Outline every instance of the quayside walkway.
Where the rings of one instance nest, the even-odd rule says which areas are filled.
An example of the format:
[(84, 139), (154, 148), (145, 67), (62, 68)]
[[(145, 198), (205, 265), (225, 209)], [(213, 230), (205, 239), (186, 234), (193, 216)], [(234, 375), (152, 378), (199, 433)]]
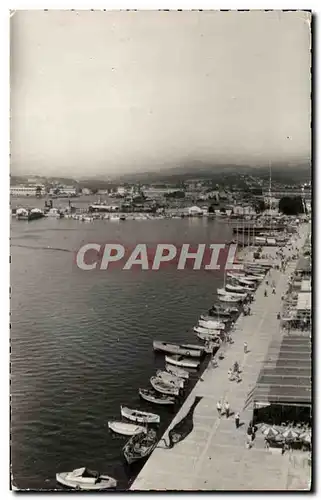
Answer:
[[(131, 490), (254, 490), (308, 490), (310, 481), (310, 469), (304, 457), (299, 454), (291, 455), (264, 449), (264, 438), (258, 430), (252, 449), (246, 448), (246, 432), (248, 424), (252, 417), (251, 392), (254, 388), (271, 340), (281, 335), (277, 314), (281, 309), (281, 297), (287, 289), (289, 277), (295, 268), (297, 261), (291, 261), (285, 272), (270, 270), (269, 281), (275, 280), (276, 294), (272, 294), (272, 287), (268, 288), (268, 296), (264, 297), (265, 283), (261, 284), (251, 305), (252, 314), (246, 317), (242, 315), (236, 323), (236, 331), (232, 334), (234, 342), (225, 352), (225, 358), (220, 361), (218, 368), (208, 367), (198, 382), (163, 436), (168, 443), (168, 431), (186, 415), (196, 396), (203, 396), (196, 407), (193, 420), (194, 426), (192, 432), (183, 440), (170, 449), (166, 448), (162, 439), (132, 485)], [(216, 407), (217, 401), (224, 399), (229, 401), (231, 412), (240, 412), (240, 421), (245, 423), (240, 428), (236, 428), (233, 414), (227, 419), (225, 415), (219, 417)], [(239, 364), (242, 371), (242, 381), (238, 383), (228, 380), (228, 371), (236, 360)], [(300, 239), (295, 243), (299, 249), (303, 246), (308, 230), (307, 224), (300, 227)], [(244, 354), (243, 342), (248, 344), (249, 353)], [(273, 252), (272, 248), (267, 248), (267, 252)]]

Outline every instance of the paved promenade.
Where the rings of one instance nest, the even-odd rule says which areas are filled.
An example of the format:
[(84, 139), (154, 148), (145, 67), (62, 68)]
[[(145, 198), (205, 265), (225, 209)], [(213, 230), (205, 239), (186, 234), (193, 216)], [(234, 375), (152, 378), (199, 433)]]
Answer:
[[(276, 294), (272, 296), (272, 287), (268, 288), (268, 297), (264, 297), (265, 284), (261, 284), (256, 293), (255, 300), (251, 305), (252, 315), (238, 318), (235, 331), (232, 335), (234, 343), (228, 346), (223, 359), (217, 368), (208, 367), (163, 436), (168, 443), (167, 435), (169, 430), (186, 415), (196, 396), (203, 396), (194, 413), (194, 428), (186, 438), (171, 449), (165, 449), (162, 439), (132, 485), (130, 490), (287, 490), (309, 490), (310, 470), (305, 455), (297, 453), (291, 455), (264, 449), (264, 439), (259, 430), (252, 449), (246, 449), (246, 432), (248, 424), (251, 419), (253, 407), (250, 395), (254, 387), (272, 338), (280, 336), (280, 323), (276, 316), (281, 308), (281, 296), (286, 291), (289, 277), (295, 268), (297, 261), (291, 261), (284, 274), (276, 270), (271, 270), (268, 279), (276, 282)], [(243, 425), (236, 430), (233, 414), (227, 419), (224, 415), (219, 418), (215, 404), (221, 399), (229, 401), (231, 412), (239, 412)], [(242, 371), (242, 382), (228, 381), (228, 372), (236, 360), (239, 364)], [(296, 246), (302, 248), (308, 229), (306, 225), (300, 228), (301, 239), (297, 241)], [(245, 340), (248, 345), (249, 352), (245, 355), (242, 348)], [(269, 247), (265, 250), (270, 253), (277, 251)]]

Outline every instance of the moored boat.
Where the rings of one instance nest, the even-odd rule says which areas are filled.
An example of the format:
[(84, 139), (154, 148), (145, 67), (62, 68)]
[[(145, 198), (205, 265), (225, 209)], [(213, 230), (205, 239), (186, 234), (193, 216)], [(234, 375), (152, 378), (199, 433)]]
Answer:
[(201, 315), (200, 318), (201, 320), (206, 321), (217, 321), (227, 323), (230, 319), (230, 317), (221, 317), (218, 315), (216, 320), (215, 318), (216, 316), (206, 315)]
[(175, 375), (184, 379), (189, 379), (189, 372), (181, 368), (175, 366), (169, 365), (171, 364), (166, 364), (165, 367), (166, 371), (171, 374)]
[(122, 406), (120, 407), (121, 411), (121, 415), (129, 420), (136, 422), (143, 423), (156, 424), (160, 423), (160, 416), (156, 414), (129, 408), (127, 407)]
[(210, 329), (198, 326), (197, 326), (193, 329), (195, 333), (200, 334), (204, 334), (210, 336), (216, 336), (220, 335), (221, 331), (222, 330), (214, 329)]
[(226, 284), (225, 288), (228, 292), (239, 293), (243, 293), (249, 291), (250, 291), (250, 289), (244, 286), (238, 285)]
[(173, 365), (185, 367), (190, 368), (198, 368), (200, 362), (195, 360), (191, 360), (182, 356), (177, 355), (169, 356), (166, 355), (165, 358), (166, 362)]
[(103, 490), (117, 487), (117, 481), (113, 478), (106, 475), (101, 475), (97, 472), (86, 468), (87, 467), (81, 467), (83, 468), (76, 469), (70, 472), (62, 472), (56, 474), (56, 481), (60, 484), (67, 487), (78, 490), (96, 490)]
[(248, 287), (252, 290), (255, 291), (257, 284), (255, 281), (248, 280), (245, 278), (235, 278), (235, 281), (239, 282), (240, 284)]
[(174, 397), (163, 394), (161, 394), (153, 390), (141, 389), (140, 387), (139, 391), (139, 395), (145, 400), (152, 403), (166, 405), (170, 405), (175, 404), (175, 399)]
[(157, 433), (152, 429), (147, 432), (138, 435), (132, 436), (126, 444), (123, 449), (123, 453), (126, 460), (129, 465), (139, 460), (148, 456), (152, 452), (155, 447), (157, 443)]
[(174, 354), (191, 357), (199, 358), (202, 354), (202, 350), (200, 349), (187, 349), (179, 345), (158, 341), (154, 341), (153, 344), (153, 348), (156, 352), (158, 350), (167, 353)]
[(219, 304), (214, 304), (210, 310), (208, 311), (210, 312), (218, 314), (227, 316), (231, 316), (236, 314), (239, 312), (238, 308), (234, 307), (224, 307), (223, 305)]
[(219, 301), (229, 303), (237, 303), (241, 301), (242, 301), (242, 299), (229, 296), (225, 295), (219, 295), (218, 297)]
[(228, 291), (223, 288), (218, 288), (217, 291), (218, 295), (222, 296), (226, 296), (235, 297), (240, 299), (244, 299), (246, 298), (248, 294), (246, 293), (233, 293)]
[(223, 322), (213, 320), (205, 321), (200, 319), (198, 323), (198, 326), (200, 326), (204, 328), (215, 330), (224, 330), (225, 328), (225, 323)]
[(162, 393), (160, 394), (164, 394), (172, 396), (178, 396), (179, 394), (180, 388), (178, 387), (165, 382), (163, 379), (157, 376), (154, 376), (150, 378), (150, 382), (152, 386), (156, 391)]
[(158, 378), (162, 379), (164, 382), (170, 385), (183, 389), (185, 384), (185, 380), (173, 374), (166, 371), (158, 370), (157, 370), (156, 374)]
[(182, 344), (182, 348), (183, 346), (184, 348), (194, 350), (192, 349), (200, 350), (202, 354), (203, 352), (204, 354), (204, 347), (200, 345), (196, 344)]
[(139, 434), (143, 432), (146, 432), (146, 428), (142, 426), (137, 425), (119, 421), (109, 421), (108, 424), (108, 428), (112, 430), (114, 432), (118, 434), (130, 436)]
[(220, 344), (221, 341), (219, 336), (217, 335), (211, 335), (204, 333), (196, 333), (197, 337), (201, 340), (205, 340), (205, 342), (217, 342)]

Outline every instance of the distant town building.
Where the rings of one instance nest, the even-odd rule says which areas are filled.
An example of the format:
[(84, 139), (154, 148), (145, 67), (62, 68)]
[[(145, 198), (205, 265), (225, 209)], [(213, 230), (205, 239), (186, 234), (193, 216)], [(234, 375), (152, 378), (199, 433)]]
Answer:
[(90, 189), (88, 188), (83, 188), (82, 190), (82, 194), (85, 195), (90, 195), (92, 193)]
[(121, 196), (125, 196), (127, 193), (127, 189), (123, 186), (119, 186), (117, 189), (117, 194)]
[(12, 186), (10, 188), (10, 195), (13, 196), (43, 196), (45, 193), (45, 186), (36, 184), (38, 185), (32, 185), (24, 186), (26, 185)]
[(253, 207), (249, 205), (247, 206), (245, 206), (235, 205), (232, 210), (234, 215), (255, 215), (256, 212), (255, 211)]
[(191, 206), (193, 207), (188, 207), (187, 211), (189, 216), (198, 216), (203, 215), (203, 211), (200, 207), (196, 206)]
[(60, 194), (71, 196), (75, 196), (77, 195), (77, 191), (76, 187), (72, 186), (61, 186), (59, 190)]
[(162, 188), (150, 187), (146, 189), (144, 189), (144, 195), (148, 198), (161, 198), (165, 197), (166, 194), (168, 194), (176, 192), (180, 189), (176, 188)]

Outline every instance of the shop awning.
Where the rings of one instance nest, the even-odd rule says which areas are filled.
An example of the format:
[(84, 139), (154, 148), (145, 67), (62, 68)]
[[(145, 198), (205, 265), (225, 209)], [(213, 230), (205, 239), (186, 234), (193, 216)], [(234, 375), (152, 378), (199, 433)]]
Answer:
[(284, 337), (281, 341), (275, 341), (271, 343), (269, 350), (255, 388), (253, 394), (253, 402), (258, 406), (266, 404), (277, 404), (307, 406), (311, 405), (311, 383), (312, 379), (311, 364), (311, 338), (299, 335), (289, 335)]

